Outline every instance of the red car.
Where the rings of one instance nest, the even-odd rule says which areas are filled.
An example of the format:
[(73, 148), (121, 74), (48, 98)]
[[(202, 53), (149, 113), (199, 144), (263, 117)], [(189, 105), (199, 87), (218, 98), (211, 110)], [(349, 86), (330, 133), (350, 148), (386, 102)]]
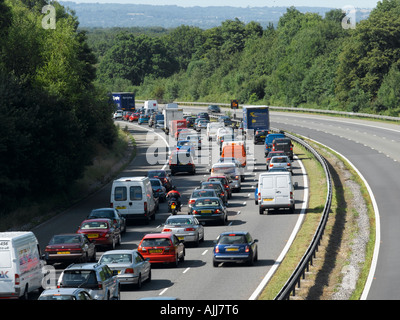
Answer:
[(115, 249), (115, 247), (121, 243), (121, 231), (117, 225), (112, 222), (112, 220), (104, 218), (100, 218), (98, 219), (92, 219), (84, 220), (79, 227), (76, 233), (80, 234), (84, 234), (97, 246), (105, 246)]
[(140, 243), (138, 247), (138, 252), (140, 252), (145, 259), (148, 258), (150, 259), (150, 263), (169, 263), (175, 266), (179, 265), (179, 261), (184, 261), (185, 251), (183, 240), (179, 240), (174, 234), (170, 233), (152, 233), (144, 236)]
[(94, 243), (88, 239), (86, 235), (82, 234), (76, 234), (62, 234), (54, 235), (49, 242), (45, 249), (45, 260), (48, 265), (55, 263), (61, 262), (73, 262), (77, 261), (81, 262), (96, 261), (96, 249)]
[(131, 114), (129, 118), (130, 123), (131, 122), (136, 121), (138, 121), (140, 114), (139, 112), (135, 112)]
[(130, 117), (133, 113), (132, 111), (126, 111), (122, 113), (124, 114), (123, 115), (122, 119), (128, 121)]

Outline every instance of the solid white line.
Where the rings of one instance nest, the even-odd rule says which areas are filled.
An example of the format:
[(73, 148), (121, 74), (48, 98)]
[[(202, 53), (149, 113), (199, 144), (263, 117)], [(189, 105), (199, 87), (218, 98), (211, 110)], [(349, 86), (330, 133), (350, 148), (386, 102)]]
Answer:
[(277, 259), (274, 264), (256, 289), (252, 294), (248, 300), (256, 300), (261, 293), (264, 288), (283, 260), (294, 240), (302, 224), (305, 214), (306, 210), (308, 206), (309, 192), (308, 180), (306, 171), (301, 161), (295, 156), (296, 159), (300, 165), (303, 176), (304, 191), (303, 198), (303, 203), (299, 217), (293, 230), (283, 250)]
[(187, 268), (182, 272), (185, 273), (188, 271), (189, 271), (190, 267)]
[(166, 288), (160, 292), (159, 295), (163, 295), (168, 289), (169, 288)]
[(208, 249), (207, 249), (201, 254), (204, 255), (208, 252)]

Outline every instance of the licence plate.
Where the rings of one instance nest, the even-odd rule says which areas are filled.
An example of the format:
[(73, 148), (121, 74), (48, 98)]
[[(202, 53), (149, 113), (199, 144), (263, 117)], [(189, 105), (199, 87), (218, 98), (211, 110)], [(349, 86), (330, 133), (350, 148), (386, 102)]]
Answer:
[(88, 236), (87, 234), (88, 238), (98, 238), (98, 234), (88, 234)]
[(184, 240), (184, 236), (180, 236), (179, 238), (178, 236), (178, 240)]
[(116, 209), (126, 209), (126, 206), (117, 206)]
[(57, 252), (57, 254), (70, 254), (70, 251), (60, 251), (62, 252)]
[(151, 249), (150, 248), (149, 253), (160, 253), (164, 250), (160, 249)]
[(174, 205), (173, 203), (171, 206), (171, 209), (175, 209), (176, 207), (175, 203)]
[(210, 213), (213, 211), (209, 210), (202, 210), (201, 213)]
[(264, 198), (263, 201), (272, 201), (275, 199), (271, 198)]
[(227, 248), (226, 251), (230, 251), (230, 252), (234, 251), (238, 251), (238, 248)]

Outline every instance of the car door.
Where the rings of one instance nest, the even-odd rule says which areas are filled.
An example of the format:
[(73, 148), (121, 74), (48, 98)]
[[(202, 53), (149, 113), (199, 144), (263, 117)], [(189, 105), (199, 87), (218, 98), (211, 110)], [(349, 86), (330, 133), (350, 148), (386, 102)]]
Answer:
[(175, 247), (178, 252), (178, 258), (179, 258), (183, 257), (184, 253), (184, 246), (175, 235), (172, 235), (172, 240)]
[(139, 252), (135, 252), (134, 255), (133, 260), (135, 263), (135, 268), (137, 268), (137, 271), (142, 275), (142, 279), (148, 279), (148, 278), (150, 274), (151, 266), (149, 261), (145, 259), (144, 258)]
[(90, 260), (92, 257), (95, 258), (95, 244), (89, 240), (87, 236), (85, 235), (83, 235), (83, 247), (86, 252), (87, 252), (87, 256)]
[(110, 293), (110, 298), (119, 296), (118, 295), (118, 282), (117, 277), (113, 275), (113, 273), (110, 268), (106, 265), (103, 265), (101, 273), (102, 271), (104, 281), (103, 282), (103, 288), (107, 288)]

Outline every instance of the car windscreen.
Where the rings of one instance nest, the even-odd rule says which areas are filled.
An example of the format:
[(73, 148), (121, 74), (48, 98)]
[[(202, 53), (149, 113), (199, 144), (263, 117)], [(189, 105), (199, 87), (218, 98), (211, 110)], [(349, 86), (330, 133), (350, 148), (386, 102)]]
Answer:
[(154, 247), (171, 246), (171, 242), (170, 239), (164, 238), (154, 238), (150, 239), (144, 239), (142, 242), (141, 246), (144, 247)]
[(82, 241), (80, 241), (80, 236), (70, 235), (55, 235), (57, 236), (53, 236), (49, 243), (50, 245), (59, 244), (78, 244)]
[(96, 288), (98, 287), (96, 275), (94, 271), (92, 270), (64, 270), (64, 273), (62, 279), (62, 286), (65, 287), (69, 287)]

